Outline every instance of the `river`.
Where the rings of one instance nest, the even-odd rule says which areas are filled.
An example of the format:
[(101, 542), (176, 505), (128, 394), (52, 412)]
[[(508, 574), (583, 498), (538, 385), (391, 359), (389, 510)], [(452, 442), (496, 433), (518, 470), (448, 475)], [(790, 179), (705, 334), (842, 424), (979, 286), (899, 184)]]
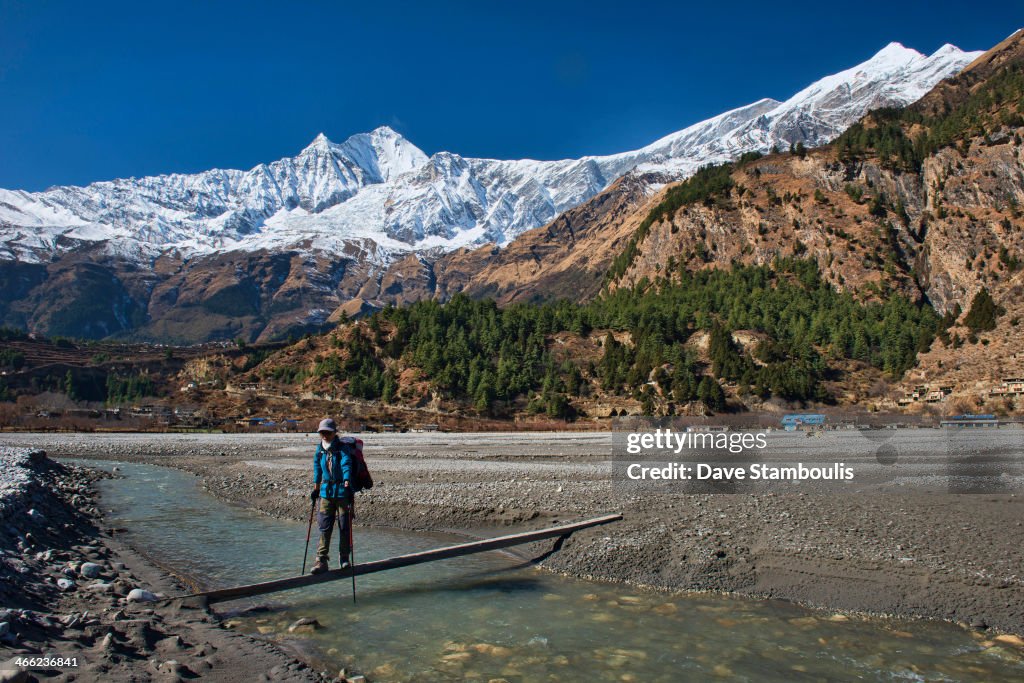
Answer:
[[(334, 673), (345, 667), (365, 673), (373, 681), (614, 681), (666, 681), (718, 679), (744, 681), (888, 680), (953, 681), (1024, 680), (1024, 660), (1014, 647), (982, 642), (982, 636), (941, 621), (866, 618), (809, 610), (789, 603), (709, 595), (670, 594), (565, 578), (528, 566), (511, 554), (491, 552), (358, 578), (357, 602), (353, 604), (351, 582), (344, 581), (218, 606), (240, 630), (296, 648), (317, 668)], [(197, 477), (172, 468), (91, 460), (78, 463), (110, 470), (117, 466), (120, 476), (100, 483), (110, 525), (126, 528), (129, 541), (163, 566), (206, 587), (223, 587), (298, 574), (301, 567), (306, 525), (273, 518), (221, 502), (202, 490)], [(461, 538), (358, 527), (355, 542), (358, 561), (368, 561), (465, 540)], [(324, 628), (310, 634), (291, 634), (287, 627), (300, 617), (315, 617)], [(241, 613), (257, 603), (267, 610)]]

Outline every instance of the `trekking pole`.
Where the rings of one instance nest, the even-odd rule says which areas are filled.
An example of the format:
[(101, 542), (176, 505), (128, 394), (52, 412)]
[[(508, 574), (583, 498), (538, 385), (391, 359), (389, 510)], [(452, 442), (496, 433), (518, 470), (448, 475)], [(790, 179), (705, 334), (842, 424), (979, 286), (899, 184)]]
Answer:
[(356, 604), (356, 589), (355, 566), (354, 543), (354, 521), (355, 517), (354, 508), (354, 497), (349, 507), (349, 526), (350, 554), (350, 570), (352, 573), (352, 592), (353, 604)]
[(301, 574), (305, 575), (305, 570), (308, 554), (308, 549), (310, 541), (312, 521), (316, 505), (316, 499), (314, 498), (312, 502), (308, 523), (306, 540)]

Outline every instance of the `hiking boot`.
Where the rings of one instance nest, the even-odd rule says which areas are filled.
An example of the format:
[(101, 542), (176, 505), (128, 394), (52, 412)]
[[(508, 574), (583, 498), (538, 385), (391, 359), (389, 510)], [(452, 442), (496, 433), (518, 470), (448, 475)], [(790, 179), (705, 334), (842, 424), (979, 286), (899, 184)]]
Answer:
[(328, 560), (325, 558), (319, 558), (313, 566), (310, 573), (313, 574), (319, 574), (328, 571)]

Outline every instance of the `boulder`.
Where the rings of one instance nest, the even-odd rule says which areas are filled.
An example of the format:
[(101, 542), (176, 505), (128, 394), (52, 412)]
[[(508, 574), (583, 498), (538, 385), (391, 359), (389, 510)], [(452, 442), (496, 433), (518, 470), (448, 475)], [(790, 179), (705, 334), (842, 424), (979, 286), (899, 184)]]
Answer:
[(288, 631), (292, 633), (301, 632), (311, 632), (322, 628), (321, 624), (314, 618), (308, 617), (304, 617), (299, 619), (288, 627)]
[(98, 578), (102, 571), (101, 565), (91, 562), (85, 562), (80, 566), (79, 571), (82, 577), (93, 579)]
[(29, 680), (29, 675), (27, 671), (19, 668), (14, 664), (15, 660), (12, 659), (7, 662), (0, 665), (0, 683), (21, 683)]
[(1024, 647), (1024, 640), (1019, 636), (1011, 634), (1003, 634), (996, 636), (994, 640), (998, 642), (1019, 647)]
[(127, 600), (129, 602), (154, 602), (159, 599), (157, 595), (149, 591), (139, 588), (135, 588), (128, 593)]

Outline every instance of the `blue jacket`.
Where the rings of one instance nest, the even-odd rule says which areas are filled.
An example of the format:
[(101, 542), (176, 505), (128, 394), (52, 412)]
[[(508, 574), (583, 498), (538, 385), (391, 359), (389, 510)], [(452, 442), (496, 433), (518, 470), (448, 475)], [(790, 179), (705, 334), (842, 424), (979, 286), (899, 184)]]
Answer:
[(322, 444), (318, 444), (314, 458), (313, 466), (314, 474), (314, 483), (320, 487), (320, 497), (325, 498), (344, 498), (344, 484), (351, 481), (354, 468), (354, 464), (350, 449), (342, 447), (341, 441), (336, 435), (329, 449), (325, 451)]

